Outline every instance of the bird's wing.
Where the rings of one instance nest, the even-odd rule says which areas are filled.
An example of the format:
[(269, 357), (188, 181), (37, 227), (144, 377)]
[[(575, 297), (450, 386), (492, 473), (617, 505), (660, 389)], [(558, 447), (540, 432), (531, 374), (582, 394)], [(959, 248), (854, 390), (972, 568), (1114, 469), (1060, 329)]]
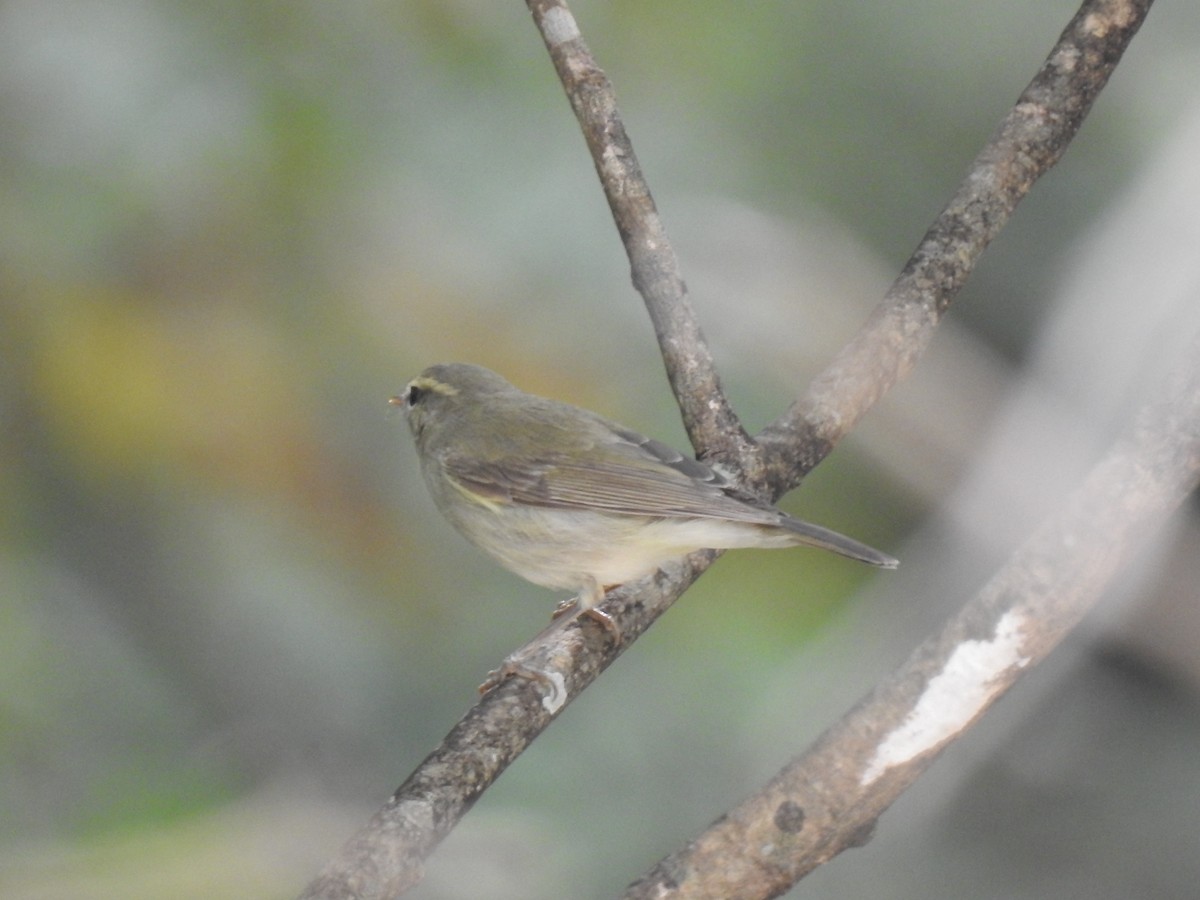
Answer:
[(782, 514), (769, 507), (758, 507), (728, 494), (725, 479), (713, 469), (661, 443), (622, 428), (584, 453), (534, 461), (512, 458), (485, 460), (449, 456), (442, 460), (446, 475), (464, 489), (486, 503), (511, 503), (548, 508), (587, 510), (646, 516), (689, 516), (725, 519), (775, 525)]

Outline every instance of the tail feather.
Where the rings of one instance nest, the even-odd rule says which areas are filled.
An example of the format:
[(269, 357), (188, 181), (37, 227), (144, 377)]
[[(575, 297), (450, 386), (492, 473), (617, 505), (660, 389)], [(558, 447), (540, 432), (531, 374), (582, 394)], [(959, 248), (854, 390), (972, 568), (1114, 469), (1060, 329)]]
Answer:
[(892, 557), (851, 538), (833, 531), (786, 515), (780, 524), (799, 538), (798, 543), (825, 549), (843, 556), (883, 568), (894, 569), (899, 565), (899, 561)]

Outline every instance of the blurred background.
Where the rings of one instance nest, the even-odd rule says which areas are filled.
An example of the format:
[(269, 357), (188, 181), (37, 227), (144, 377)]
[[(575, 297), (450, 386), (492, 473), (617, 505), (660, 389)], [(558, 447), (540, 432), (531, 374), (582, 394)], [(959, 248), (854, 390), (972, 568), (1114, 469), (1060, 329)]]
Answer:
[[(11, 900), (292, 897), (468, 709), (484, 674), (543, 625), (558, 598), (496, 568), (443, 523), (426, 497), (405, 426), (385, 402), (428, 363), (461, 359), (491, 366), (524, 388), (590, 407), (664, 440), (686, 446), (649, 327), (575, 123), (523, 4), (487, 2), (51, 2), (0, 2), (0, 894)], [(928, 358), (783, 505), (903, 558), (899, 573), (878, 573), (817, 552), (729, 554), (509, 770), (436, 854), (414, 898), (609, 898), (798, 753), (973, 591), (1075, 484), (1200, 325), (1200, 9), (1166, 2), (1155, 10), (1063, 162), (1030, 196), (959, 299)], [(737, 409), (753, 431), (776, 416), (866, 317), (1076, 8), (1071, 2), (859, 4), (579, 1), (573, 11), (610, 78)], [(795, 897), (1181, 897), (1200, 884), (1200, 623), (1194, 510), (1187, 510), (1060, 653), (1028, 678), (880, 821), (875, 840), (802, 881)]]

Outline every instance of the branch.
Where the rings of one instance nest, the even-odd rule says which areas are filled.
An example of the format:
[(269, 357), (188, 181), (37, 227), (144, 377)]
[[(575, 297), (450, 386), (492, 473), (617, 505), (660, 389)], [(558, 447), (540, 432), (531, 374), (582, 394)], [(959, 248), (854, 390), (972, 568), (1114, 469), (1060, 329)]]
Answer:
[(723, 391), (711, 353), (690, 302), (680, 268), (619, 113), (613, 87), (592, 56), (564, 0), (526, 0), (582, 130), (630, 263), (633, 284), (642, 296), (655, 330), (672, 389), (681, 411), (683, 423), (698, 457), (715, 458), (736, 471), (756, 468), (757, 450), (741, 425)]
[(299, 900), (383, 900), (397, 896), (423, 878), (423, 862), (482, 794), (568, 704), (650, 626), (717, 557), (715, 551), (699, 551), (652, 576), (608, 592), (604, 607), (620, 622), (621, 646), (613, 646), (610, 634), (591, 619), (575, 618), (560, 628), (554, 623), (522, 653), (520, 663), (526, 671), (541, 673), (539, 678), (510, 678), (484, 695), (373, 817), (341, 850), (304, 892)]
[[(820, 460), (866, 409), (916, 363), (941, 316), (974, 263), (1028, 187), (1057, 160), (1145, 14), (1150, 0), (1088, 0), (1033, 84), (1052, 72), (1075, 70), (1061, 91), (1039, 90), (1035, 107), (1025, 95), (980, 157), (956, 197), (937, 220), (888, 297), (853, 342), (817, 380), (812, 390), (760, 437), (770, 467), (764, 469), (757, 446), (746, 437), (722, 391), (673, 254), (617, 112), (610, 83), (591, 58), (568, 9), (557, 0), (527, 0), (581, 123), (632, 265), (635, 286), (643, 293), (688, 431), (698, 454), (717, 458), (742, 472), (748, 485), (781, 493)], [(578, 620), (551, 632), (521, 657), (522, 666), (542, 672), (542, 680), (511, 679), (485, 695), (307, 889), (302, 898), (391, 898), (421, 879), (424, 861), (481, 794), (570, 701), (639, 636), (718, 556), (714, 551), (699, 551), (647, 578), (609, 593), (603, 607), (620, 626), (619, 646), (591, 620)], [(1059, 126), (1028, 130), (1018, 151), (1009, 145), (1012, 122), (1039, 119)], [(1011, 167), (1022, 173), (1015, 181), (1006, 174)], [(849, 399), (841, 403), (834, 398), (843, 390)]]
[(1161, 523), (1200, 484), (1200, 336), (1193, 342), (1156, 400), (1146, 405), (1059, 513), (1041, 525), (969, 603), (936, 634), (923, 641), (906, 662), (761, 791), (721, 819), (683, 849), (660, 862), (625, 894), (626, 900), (679, 900), (714, 897), (764, 898), (779, 896), (809, 871), (869, 837), (877, 817), (1030, 668), (1046, 657), (1099, 599), (1105, 587)]
[(1148, 12), (1152, 0), (1087, 0), (1065, 29), (1048, 58), (972, 164), (965, 178), (868, 321), (792, 406), (758, 436), (773, 496), (795, 487), (884, 393), (910, 372), (931, 342), (935, 329), (991, 240), (998, 234), (1034, 183), (1060, 159)]

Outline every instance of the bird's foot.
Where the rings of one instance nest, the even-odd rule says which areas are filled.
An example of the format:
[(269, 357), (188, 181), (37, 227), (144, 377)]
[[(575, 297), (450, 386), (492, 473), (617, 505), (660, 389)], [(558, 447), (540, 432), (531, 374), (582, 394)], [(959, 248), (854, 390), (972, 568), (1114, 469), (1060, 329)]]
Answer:
[(579, 604), (580, 597), (576, 596), (565, 599), (559, 602), (555, 607), (551, 615), (552, 620), (557, 620), (569, 613), (575, 612)]
[(557, 712), (566, 702), (567, 694), (565, 682), (559, 673), (538, 668), (521, 659), (522, 651), (518, 651), (505, 659), (497, 669), (490, 671), (478, 690), (480, 694), (485, 694), (498, 687), (510, 678), (517, 677), (532, 681), (542, 688), (542, 703), (549, 713)]
[(551, 714), (557, 713), (567, 702), (568, 692), (564, 675), (554, 665), (556, 643), (553, 637), (570, 625), (574, 616), (565, 618), (556, 618), (529, 642), (506, 657), (498, 668), (489, 672), (479, 689), (480, 694), (486, 694), (511, 678), (519, 678), (532, 682), (541, 689), (543, 707)]
[(554, 635), (564, 630), (580, 617), (585, 617), (597, 623), (619, 645), (622, 635), (621, 628), (613, 616), (592, 604), (603, 599), (603, 592), (591, 592), (560, 602), (553, 612), (550, 624), (525, 645), (505, 658), (500, 666), (489, 673), (479, 688), (480, 694), (486, 694), (510, 678), (517, 677), (532, 681), (543, 689), (543, 704), (548, 711), (555, 712), (566, 702), (567, 693), (562, 675), (551, 668), (545, 668), (535, 662), (546, 650)]
[(552, 613), (552, 620), (559, 620), (570, 613), (570, 618), (564, 621), (568, 622), (578, 617), (586, 617), (600, 625), (616, 644), (621, 643), (622, 633), (621, 628), (613, 616), (596, 605), (604, 599), (603, 588), (593, 592), (589, 592), (560, 602)]

